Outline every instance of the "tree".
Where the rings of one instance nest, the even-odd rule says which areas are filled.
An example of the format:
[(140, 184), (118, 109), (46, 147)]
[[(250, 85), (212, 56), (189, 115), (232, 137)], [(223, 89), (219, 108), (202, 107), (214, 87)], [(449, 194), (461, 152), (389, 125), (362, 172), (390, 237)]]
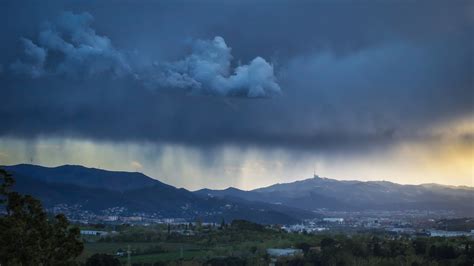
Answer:
[(235, 257), (229, 256), (231, 257), (226, 257), (220, 258), (222, 257), (217, 258), (213, 258), (208, 260), (204, 263), (204, 265), (221, 266), (219, 265), (232, 266), (239, 266), (246, 265), (246, 263), (245, 259), (237, 257)]
[(224, 229), (226, 226), (226, 224), (224, 218), (222, 218), (221, 222), (220, 229)]
[(49, 219), (39, 200), (36, 199), (29, 195), (23, 195), (19, 193), (11, 191), (14, 181), (13, 177), (3, 169), (0, 169), (0, 180), (3, 181), (0, 187), (0, 208), (3, 208), (6, 214), (0, 217), (0, 265), (65, 265), (71, 263), (76, 257), (80, 255), (83, 249), (83, 243), (79, 240), (80, 232), (78, 228), (70, 226), (68, 221), (64, 215), (61, 214)]
[(416, 255), (425, 255), (427, 247), (427, 245), (428, 245), (426, 240), (421, 238), (416, 238), (412, 243)]
[(430, 246), (429, 252), (429, 256), (436, 259), (441, 260), (453, 259), (457, 257), (456, 251), (455, 251), (454, 247), (446, 243), (444, 243), (438, 246), (434, 245)]
[(311, 245), (305, 242), (300, 242), (302, 243), (298, 243), (294, 246), (297, 248), (302, 250), (304, 254), (307, 254), (311, 247)]
[(331, 249), (335, 247), (337, 243), (337, 241), (330, 237), (326, 237), (322, 239), (320, 243), (322, 249)]
[(240, 230), (259, 231), (264, 231), (265, 227), (263, 225), (252, 222), (245, 220), (236, 219), (231, 222), (231, 228), (233, 229)]
[(87, 259), (86, 264), (86, 266), (119, 266), (121, 265), (119, 260), (110, 255), (106, 254), (95, 254), (93, 255)]
[(9, 192), (10, 194), (10, 189), (14, 184), (14, 180), (12, 176), (7, 172), (3, 169), (0, 168), (0, 176), (3, 180), (2, 184), (0, 186), (0, 205), (4, 205), (7, 201), (7, 196)]

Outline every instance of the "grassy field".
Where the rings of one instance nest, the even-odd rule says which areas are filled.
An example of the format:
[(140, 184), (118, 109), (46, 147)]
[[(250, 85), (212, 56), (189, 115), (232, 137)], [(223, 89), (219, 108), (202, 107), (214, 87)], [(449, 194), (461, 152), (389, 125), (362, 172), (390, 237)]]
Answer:
[[(189, 260), (198, 258), (202, 258), (206, 257), (206, 251), (202, 250), (190, 250), (186, 251), (183, 251), (183, 252), (181, 257), (181, 252), (168, 252), (159, 254), (155, 254), (143, 255), (132, 256), (132, 262), (135, 263), (150, 263), (160, 261), (172, 261), (180, 259)], [(124, 263), (125, 263), (127, 259), (125, 257), (120, 260)]]
[[(199, 233), (193, 236), (187, 236), (168, 234), (166, 226), (152, 226), (150, 227), (131, 227), (121, 228), (120, 233), (102, 239), (96, 236), (83, 236), (85, 244), (84, 251), (79, 258), (79, 262), (84, 262), (92, 255), (98, 253), (103, 253), (111, 255), (115, 255), (118, 250), (127, 251), (129, 245), (132, 252), (132, 262), (137, 263), (142, 263), (167, 262), (180, 260), (189, 261), (193, 260), (198, 261), (204, 261), (211, 258), (218, 257), (238, 256), (251, 257), (259, 255), (263, 255), (267, 247), (288, 247), (299, 241), (310, 240), (306, 235), (282, 234), (267, 230), (252, 231), (244, 230), (228, 230), (224, 231), (216, 229)], [(123, 262), (127, 261), (126, 255), (118, 258)]]
[(115, 254), (117, 250), (121, 249), (123, 250), (127, 250), (129, 244), (131, 249), (135, 249), (138, 248), (142, 249), (153, 246), (153, 243), (113, 243), (115, 242), (107, 243), (102, 243), (98, 242), (96, 243), (85, 243), (84, 247), (84, 251), (79, 258), (80, 261), (85, 261), (85, 259), (96, 253)]
[[(181, 258), (186, 260), (196, 258), (204, 258), (207, 254), (207, 250), (204, 248), (200, 248), (195, 245), (189, 244), (174, 243), (154, 242), (97, 242), (93, 243), (85, 243), (84, 251), (78, 259), (79, 261), (84, 262), (89, 257), (96, 253), (103, 253), (113, 255), (120, 249), (126, 251), (130, 245), (131, 251), (143, 251), (158, 246), (164, 248), (163, 252), (139, 255), (132, 255), (133, 262), (138, 262), (143, 263), (147, 262), (166, 261), (177, 260)], [(124, 262), (126, 261), (126, 256), (119, 259)], [(181, 249), (183, 250), (182, 255), (181, 254)]]

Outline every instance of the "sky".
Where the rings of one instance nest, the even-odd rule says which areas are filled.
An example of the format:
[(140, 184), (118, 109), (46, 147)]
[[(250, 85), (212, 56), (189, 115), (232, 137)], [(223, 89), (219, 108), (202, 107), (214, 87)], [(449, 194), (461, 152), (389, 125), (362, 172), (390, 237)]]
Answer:
[(182, 1), (13, 1), (0, 1), (0, 123), (0, 164), (32, 163), (48, 166), (75, 164), (112, 170), (138, 171), (172, 185), (189, 189), (234, 187), (249, 189), (312, 177), (314, 172), (321, 176), (343, 180), (385, 180), (406, 184), (433, 183), (474, 186), (474, 1), (414, 1), (408, 0), (362, 1), (241, 1)]

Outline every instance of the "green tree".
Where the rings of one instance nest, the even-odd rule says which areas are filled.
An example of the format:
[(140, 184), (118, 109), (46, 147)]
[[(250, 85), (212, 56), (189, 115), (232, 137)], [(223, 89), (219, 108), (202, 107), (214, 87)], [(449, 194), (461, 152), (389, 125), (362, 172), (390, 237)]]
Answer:
[(426, 240), (422, 238), (416, 238), (412, 243), (416, 255), (423, 255), (427, 252), (426, 251), (428, 245)]
[(296, 248), (300, 249), (305, 253), (303, 254), (307, 254), (311, 247), (311, 245), (305, 242), (300, 242), (295, 245)]
[(93, 255), (87, 259), (86, 264), (86, 266), (119, 266), (121, 265), (119, 260), (110, 255), (106, 254), (95, 254)]
[(224, 218), (222, 218), (220, 226), (220, 229), (224, 229), (226, 226), (226, 224)]
[(83, 249), (83, 244), (79, 239), (80, 233), (79, 229), (70, 226), (65, 216), (61, 214), (49, 219), (40, 202), (36, 199), (29, 195), (23, 195), (19, 193), (11, 191), (14, 181), (13, 177), (3, 169), (0, 169), (0, 180), (3, 181), (0, 187), (0, 206), (7, 214), (0, 216), (0, 265), (66, 265), (71, 263), (76, 257), (80, 255)]
[(434, 245), (431, 246), (429, 250), (429, 256), (436, 259), (441, 260), (453, 259), (457, 257), (456, 251), (455, 251), (454, 247), (446, 243), (442, 243), (442, 244), (438, 246)]

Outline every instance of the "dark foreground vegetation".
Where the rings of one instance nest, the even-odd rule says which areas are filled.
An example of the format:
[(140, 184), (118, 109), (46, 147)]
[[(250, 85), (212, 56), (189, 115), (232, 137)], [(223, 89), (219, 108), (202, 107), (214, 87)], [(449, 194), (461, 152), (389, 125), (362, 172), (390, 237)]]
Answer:
[(0, 265), (56, 265), (73, 264), (76, 258), (83, 250), (83, 244), (80, 238), (79, 229), (76, 227), (70, 227), (69, 223), (64, 215), (58, 215), (54, 217), (48, 217), (41, 204), (38, 200), (28, 195), (23, 195), (10, 190), (14, 183), (12, 176), (0, 168), (0, 177), (2, 182), (0, 185), (0, 203), (1, 211), (5, 212), (0, 218)]
[[(128, 265), (210, 265), (398, 265), (474, 265), (474, 240), (468, 237), (442, 238), (415, 237), (377, 233), (363, 233), (347, 235), (327, 234), (306, 234), (286, 233), (277, 226), (268, 227), (242, 220), (235, 220), (229, 223), (205, 224), (198, 222), (186, 224), (134, 225), (97, 225), (86, 228), (108, 233), (101, 236), (80, 236), (79, 228), (70, 225), (64, 216), (51, 217), (45, 213), (39, 201), (27, 195), (22, 195), (10, 190), (14, 180), (8, 173), (0, 169), (0, 177), (2, 181), (0, 188), (0, 203), (5, 211), (0, 217), (0, 265)], [(277, 256), (268, 252), (268, 248), (295, 249), (294, 254)]]

